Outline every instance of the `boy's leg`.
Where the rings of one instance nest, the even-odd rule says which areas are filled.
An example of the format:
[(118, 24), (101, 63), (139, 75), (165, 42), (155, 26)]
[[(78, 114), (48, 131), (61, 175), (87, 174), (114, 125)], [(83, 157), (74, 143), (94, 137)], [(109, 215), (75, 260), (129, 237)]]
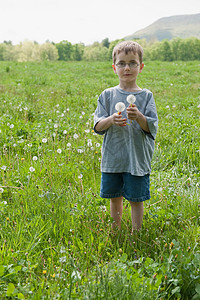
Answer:
[(143, 220), (144, 207), (143, 202), (137, 202), (129, 201), (131, 206), (132, 225), (132, 230), (138, 229), (137, 230), (141, 229)]
[(114, 221), (112, 227), (115, 228), (113, 227), (118, 227), (120, 230), (121, 226), (121, 221), (123, 210), (123, 196), (115, 198), (112, 198), (110, 201), (110, 205), (111, 217), (112, 217)]

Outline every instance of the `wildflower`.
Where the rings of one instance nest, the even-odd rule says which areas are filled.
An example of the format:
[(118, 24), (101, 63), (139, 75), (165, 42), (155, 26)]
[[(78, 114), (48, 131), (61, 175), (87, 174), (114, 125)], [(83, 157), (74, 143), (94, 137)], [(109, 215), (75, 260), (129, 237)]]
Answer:
[(126, 100), (127, 100), (128, 103), (131, 104), (131, 107), (133, 103), (134, 104), (136, 100), (136, 97), (133, 95), (128, 95)]
[(0, 193), (3, 193), (4, 190), (2, 189), (4, 188), (0, 188)]
[(14, 124), (11, 124), (10, 127), (11, 129), (14, 128)]
[(44, 276), (47, 272), (46, 270), (43, 270), (43, 271)]
[(67, 134), (67, 130), (65, 130), (64, 129), (63, 134)]
[(115, 108), (118, 112), (118, 114), (124, 111), (125, 109), (125, 104), (122, 102), (118, 102), (115, 106)]
[(91, 139), (88, 139), (88, 144), (87, 142), (88, 147), (92, 147), (92, 143)]
[(85, 151), (81, 149), (77, 149), (78, 154), (79, 153), (83, 153)]
[(100, 143), (96, 143), (96, 147), (100, 147)]
[(57, 149), (57, 153), (61, 154), (60, 153), (63, 151), (61, 149)]
[(5, 171), (7, 167), (4, 165), (0, 168)]
[(54, 127), (55, 129), (58, 128), (58, 124), (54, 124)]
[(75, 140), (76, 139), (79, 137), (78, 134), (75, 133), (73, 136)]
[(77, 177), (80, 179), (84, 178), (83, 177), (83, 175), (81, 174)]
[(85, 133), (89, 133), (90, 131), (91, 130), (87, 129), (86, 128)]
[(29, 169), (30, 172), (34, 172), (35, 170), (35, 168), (31, 167)]
[(21, 158), (21, 161), (24, 161), (25, 159), (26, 158)]
[(170, 244), (170, 249), (172, 249), (174, 245), (174, 243), (172, 241)]
[(47, 141), (47, 138), (43, 138), (42, 141), (44, 143), (48, 142)]
[(200, 104), (196, 107), (199, 108), (200, 108)]
[(33, 160), (36, 161), (38, 159), (37, 156), (33, 156)]
[(71, 143), (67, 143), (67, 147), (71, 147)]
[(123, 252), (123, 251), (120, 247), (119, 252), (121, 255)]
[(49, 119), (49, 122), (52, 122), (52, 119)]
[(82, 112), (82, 115), (85, 115), (85, 112)]

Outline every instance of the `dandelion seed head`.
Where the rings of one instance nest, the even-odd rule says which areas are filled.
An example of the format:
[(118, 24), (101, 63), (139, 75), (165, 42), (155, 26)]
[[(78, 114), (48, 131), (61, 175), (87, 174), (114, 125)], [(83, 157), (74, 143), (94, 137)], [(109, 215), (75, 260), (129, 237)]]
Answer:
[(30, 172), (34, 172), (35, 170), (35, 168), (31, 167), (29, 169)]
[(67, 147), (71, 147), (71, 143), (67, 143)]
[(3, 193), (4, 192), (3, 188), (0, 188), (0, 193)]
[(57, 149), (57, 153), (61, 154), (60, 153), (63, 151), (61, 149)]
[(75, 133), (73, 136), (75, 140), (76, 139), (79, 137), (78, 134)]
[(137, 98), (133, 95), (128, 95), (127, 97), (127, 101), (130, 105), (131, 104), (135, 103), (136, 99)]
[(33, 156), (32, 160), (33, 159), (35, 161), (37, 161), (38, 157), (37, 159), (37, 156)]
[(47, 138), (43, 138), (42, 141), (43, 143), (47, 143)]
[(125, 109), (125, 104), (123, 102), (119, 102), (115, 105), (115, 109), (119, 112), (123, 112)]
[(63, 134), (67, 134), (67, 130), (65, 130), (64, 129)]

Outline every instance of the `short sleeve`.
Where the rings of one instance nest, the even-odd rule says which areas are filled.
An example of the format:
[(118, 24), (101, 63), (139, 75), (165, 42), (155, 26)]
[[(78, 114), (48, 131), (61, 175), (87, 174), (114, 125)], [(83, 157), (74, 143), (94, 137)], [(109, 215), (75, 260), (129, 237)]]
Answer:
[(158, 119), (156, 107), (153, 95), (151, 92), (149, 95), (149, 101), (147, 103), (145, 110), (145, 116), (147, 120), (148, 126), (150, 131), (150, 135), (154, 140), (155, 138), (157, 133), (158, 127)]
[(101, 96), (100, 94), (100, 98), (99, 96), (97, 107), (94, 114), (94, 131), (98, 134), (102, 135), (107, 131), (97, 131), (95, 128), (98, 122), (108, 117), (109, 116), (108, 111), (106, 108), (105, 99), (102, 94)]

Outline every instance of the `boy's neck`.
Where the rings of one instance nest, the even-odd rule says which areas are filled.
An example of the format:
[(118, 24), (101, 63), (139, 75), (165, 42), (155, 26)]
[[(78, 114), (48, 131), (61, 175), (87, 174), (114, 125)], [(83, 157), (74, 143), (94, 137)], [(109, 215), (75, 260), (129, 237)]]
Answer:
[(135, 92), (143, 90), (138, 86), (137, 85), (136, 83), (133, 87), (133, 85), (128, 85), (120, 83), (119, 85), (120, 89), (121, 89), (128, 92)]

